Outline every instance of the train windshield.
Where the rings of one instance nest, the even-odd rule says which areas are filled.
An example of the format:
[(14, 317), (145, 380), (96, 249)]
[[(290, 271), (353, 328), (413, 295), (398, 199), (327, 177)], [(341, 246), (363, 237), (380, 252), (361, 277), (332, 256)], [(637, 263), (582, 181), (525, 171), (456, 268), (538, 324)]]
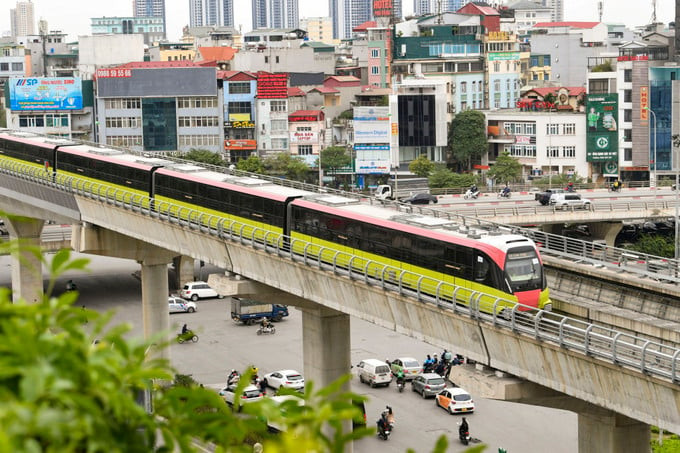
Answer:
[(540, 289), (542, 285), (543, 278), (542, 274), (543, 270), (535, 249), (528, 247), (513, 249), (508, 252), (505, 267), (505, 271), (513, 292)]

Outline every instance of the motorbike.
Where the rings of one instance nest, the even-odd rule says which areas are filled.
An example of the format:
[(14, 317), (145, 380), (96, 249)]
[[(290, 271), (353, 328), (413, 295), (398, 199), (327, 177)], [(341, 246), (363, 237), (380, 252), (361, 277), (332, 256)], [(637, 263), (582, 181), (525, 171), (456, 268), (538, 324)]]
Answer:
[(504, 191), (503, 189), (499, 191), (498, 196), (500, 198), (510, 198), (511, 196), (511, 191)]
[(472, 190), (468, 189), (464, 195), (464, 199), (477, 199), (480, 193), (480, 191), (478, 190), (473, 192)]
[(464, 431), (459, 433), (459, 438), (462, 444), (464, 445), (468, 445), (471, 439), (470, 435), (468, 431)]
[(389, 424), (387, 427), (383, 427), (379, 419), (377, 423), (378, 427), (378, 437), (386, 441), (389, 437), (391, 433), (391, 428), (390, 430)]
[(397, 388), (400, 393), (402, 393), (405, 387), (405, 383), (402, 379), (402, 381), (397, 381)]
[(66, 285), (66, 291), (77, 291), (78, 289), (77, 285), (72, 281), (69, 281)]
[(187, 342), (194, 342), (194, 343), (198, 341), (198, 336), (191, 331), (189, 330), (188, 332), (182, 333), (177, 334), (177, 342), (181, 344)]
[(257, 335), (268, 334), (274, 334), (276, 330), (274, 326), (270, 325), (268, 326), (260, 326), (260, 327), (257, 332)]
[(621, 187), (620, 183), (619, 185), (616, 185), (612, 183), (612, 184), (609, 185), (608, 190), (610, 192), (620, 192)]

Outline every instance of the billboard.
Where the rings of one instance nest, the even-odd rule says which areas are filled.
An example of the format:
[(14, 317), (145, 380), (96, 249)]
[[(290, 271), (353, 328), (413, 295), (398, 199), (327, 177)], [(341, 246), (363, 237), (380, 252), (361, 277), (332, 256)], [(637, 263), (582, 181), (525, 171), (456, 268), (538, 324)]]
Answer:
[(257, 72), (257, 98), (264, 99), (287, 99), (288, 77), (288, 73), (275, 73), (275, 74), (264, 72)]
[(319, 135), (317, 131), (291, 131), (290, 134), (290, 143), (305, 144), (319, 144)]
[(618, 133), (617, 129), (618, 117), (618, 94), (599, 94), (597, 95), (588, 95), (586, 105), (586, 120), (587, 124), (586, 141), (586, 160), (589, 162), (605, 162), (614, 161), (618, 162)]
[(50, 78), (44, 77), (36, 78), (10, 78), (9, 82), (10, 98), (10, 109), (19, 111), (38, 110), (79, 110), (83, 108), (82, 84), (80, 78), (66, 77)]
[(391, 126), (389, 114), (389, 107), (354, 107), (354, 142), (358, 144), (380, 143), (389, 144), (391, 137)]

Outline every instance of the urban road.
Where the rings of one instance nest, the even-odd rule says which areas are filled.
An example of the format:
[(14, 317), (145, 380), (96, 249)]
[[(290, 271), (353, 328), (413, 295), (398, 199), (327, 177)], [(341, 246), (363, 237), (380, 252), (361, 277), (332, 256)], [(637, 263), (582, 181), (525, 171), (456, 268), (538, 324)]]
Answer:
[[(208, 387), (217, 389), (223, 386), (227, 374), (232, 368), (242, 370), (250, 364), (256, 365), (262, 374), (281, 369), (296, 369), (303, 372), (301, 313), (293, 308), (289, 317), (277, 324), (276, 335), (256, 335), (257, 326), (241, 326), (230, 319), (228, 299), (199, 300), (196, 314), (170, 314), (171, 329), (178, 331), (185, 322), (201, 337), (198, 343), (171, 345), (172, 366), (180, 373), (189, 374)], [(488, 446), (486, 451), (495, 452), (504, 447), (509, 453), (532, 452), (568, 453), (577, 450), (577, 416), (566, 411), (479, 398), (474, 395), (477, 412), (467, 415), (472, 435)], [(367, 453), (383, 449), (402, 452), (411, 447), (418, 452), (431, 452), (438, 437), (444, 434), (450, 442), (449, 452), (460, 452), (466, 449), (457, 440), (457, 424), (461, 418), (436, 407), (432, 399), (424, 400), (407, 386), (406, 391), (400, 395), (394, 384), (386, 388), (372, 389), (352, 378), (352, 390), (369, 398), (366, 408), (368, 421), (372, 426), (385, 405), (393, 406), (396, 418), (396, 428), (387, 443), (374, 436), (355, 442), (354, 452)], [(142, 336), (141, 301), (141, 287), (138, 277), (139, 266), (134, 261), (83, 255), (91, 260), (88, 273), (72, 272), (60, 277), (57, 288), (64, 288), (67, 280), (74, 279), (81, 293), (78, 304), (100, 312), (115, 310), (112, 324), (129, 323), (132, 328), (130, 336)], [(427, 354), (442, 353), (438, 348), (360, 320), (351, 318), (351, 356), (353, 365), (366, 358), (416, 357), (420, 362)], [(4, 255), (0, 260), (0, 286), (11, 286), (10, 258)], [(206, 280), (209, 273), (220, 272), (218, 268), (197, 268), (195, 277)]]

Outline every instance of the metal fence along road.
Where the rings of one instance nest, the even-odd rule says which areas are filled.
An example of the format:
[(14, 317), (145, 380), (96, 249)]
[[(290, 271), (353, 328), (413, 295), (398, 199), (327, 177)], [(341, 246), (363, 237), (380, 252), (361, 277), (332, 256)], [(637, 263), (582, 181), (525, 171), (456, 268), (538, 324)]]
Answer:
[[(680, 383), (680, 349), (666, 346), (656, 342), (638, 338), (632, 335), (581, 321), (576, 319), (522, 306), (513, 302), (392, 267), (333, 249), (282, 236), (231, 220), (161, 201), (152, 201), (147, 197), (90, 181), (68, 178), (59, 183), (54, 182), (42, 169), (12, 162), (0, 162), (0, 171), (12, 176), (57, 189), (151, 217), (159, 221), (171, 223), (282, 257), (307, 266), (312, 266), (432, 304), (461, 315), (510, 330), (546, 342), (650, 375)], [(573, 240), (582, 245), (571, 247), (564, 244), (573, 242), (557, 235), (537, 235), (531, 236), (540, 243), (542, 250), (557, 253), (575, 252), (580, 246), (584, 256), (595, 251), (591, 242), (589, 251), (583, 241)], [(474, 228), (476, 223), (468, 219), (467, 225)]]

